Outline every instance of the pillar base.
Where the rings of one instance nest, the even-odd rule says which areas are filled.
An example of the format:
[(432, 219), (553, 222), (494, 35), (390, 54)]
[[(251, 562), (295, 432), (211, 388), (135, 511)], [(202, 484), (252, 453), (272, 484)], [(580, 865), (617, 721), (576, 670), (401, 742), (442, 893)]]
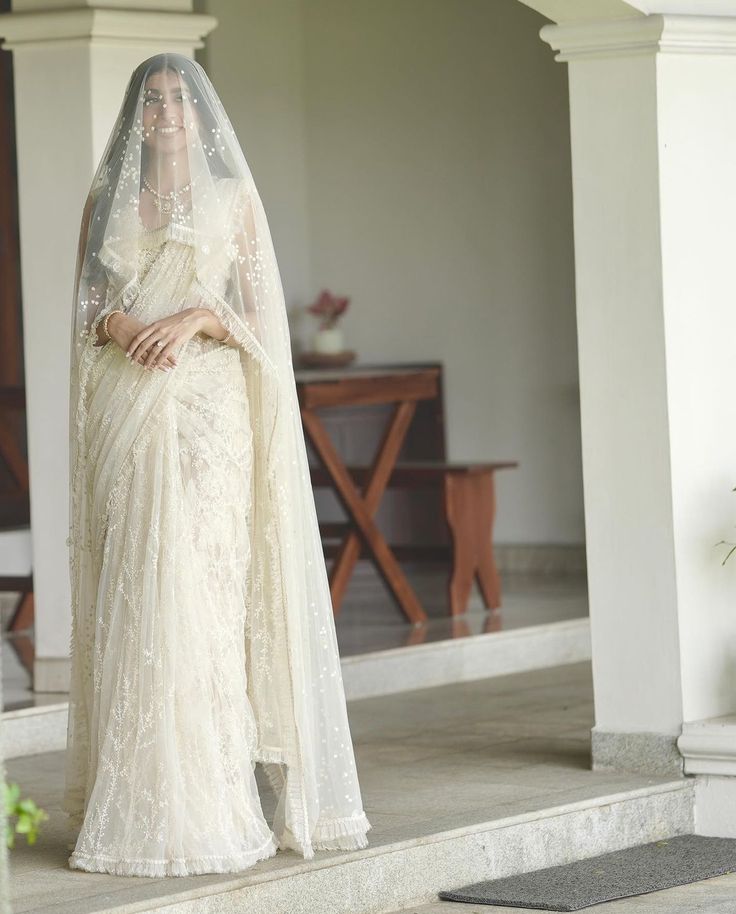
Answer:
[(685, 773), (696, 775), (696, 830), (698, 834), (720, 837), (736, 837), (736, 713), (724, 716), (685, 723), (677, 745), (684, 758)]
[(653, 732), (617, 732), (600, 730), (595, 727), (591, 730), (592, 744), (592, 766), (594, 770), (618, 770), (648, 775), (679, 777), (684, 775), (683, 757), (677, 747), (677, 735)]

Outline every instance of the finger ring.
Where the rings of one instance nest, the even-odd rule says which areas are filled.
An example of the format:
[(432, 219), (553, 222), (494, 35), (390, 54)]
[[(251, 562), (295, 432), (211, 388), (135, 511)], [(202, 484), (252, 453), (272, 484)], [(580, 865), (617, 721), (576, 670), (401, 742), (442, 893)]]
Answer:
[(162, 341), (161, 340), (159, 340), (155, 342), (158, 347), (162, 347), (164, 345)]

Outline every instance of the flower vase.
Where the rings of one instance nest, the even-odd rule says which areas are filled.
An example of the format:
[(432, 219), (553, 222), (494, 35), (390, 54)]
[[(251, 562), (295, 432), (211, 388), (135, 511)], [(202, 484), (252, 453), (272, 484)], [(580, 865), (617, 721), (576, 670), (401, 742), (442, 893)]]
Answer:
[(334, 326), (327, 328), (320, 328), (314, 333), (312, 342), (314, 351), (320, 353), (327, 353), (332, 354), (342, 352), (344, 348), (344, 341), (341, 327)]

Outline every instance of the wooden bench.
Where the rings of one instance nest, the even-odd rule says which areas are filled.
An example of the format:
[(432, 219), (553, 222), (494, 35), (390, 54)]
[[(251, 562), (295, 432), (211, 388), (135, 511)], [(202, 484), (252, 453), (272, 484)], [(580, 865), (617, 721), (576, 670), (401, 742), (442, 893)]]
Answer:
[[(493, 553), (493, 529), (496, 505), (494, 479), (496, 470), (518, 467), (518, 462), (510, 461), (483, 463), (458, 463), (439, 461), (396, 462), (387, 483), (390, 488), (442, 488), (444, 514), (451, 540), (452, 558), (448, 584), (448, 596), (451, 615), (459, 615), (466, 611), (474, 580), (476, 576), (486, 608), (496, 608), (501, 605), (500, 580)], [(347, 467), (355, 485), (362, 488), (370, 477), (371, 467), (366, 465), (352, 465)], [(327, 487), (331, 485), (329, 475), (321, 467), (311, 467), (311, 479), (313, 487)]]

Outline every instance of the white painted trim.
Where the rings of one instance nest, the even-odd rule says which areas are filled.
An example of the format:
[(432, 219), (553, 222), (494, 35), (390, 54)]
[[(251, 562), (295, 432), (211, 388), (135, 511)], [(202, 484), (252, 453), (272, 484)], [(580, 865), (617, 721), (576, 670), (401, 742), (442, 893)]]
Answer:
[[(24, 12), (41, 13), (57, 9), (69, 9), (72, 4), (74, 8), (120, 8), (123, 3), (126, 9), (134, 9), (151, 10), (151, 0), (13, 0), (12, 7), (12, 12)], [(192, 0), (155, 0), (156, 11), (171, 11), (190, 12), (192, 8)]]
[(669, 53), (733, 55), (736, 51), (736, 17), (721, 17), (666, 15), (651, 15), (643, 18), (544, 25), (540, 31), (540, 37), (558, 52), (554, 58), (562, 62), (574, 60)]
[(653, 14), (671, 14), (705, 16), (729, 16), (736, 15), (736, 0), (624, 0), (565, 0), (520, 0), (524, 5), (528, 6), (554, 22), (565, 22), (591, 20), (613, 20)]
[(66, 748), (68, 723), (68, 701), (6, 711), (0, 713), (0, 725), (2, 729), (2, 751), (4, 760), (53, 751), (62, 751)]
[(717, 837), (736, 838), (736, 778), (731, 776), (709, 775), (698, 775), (693, 778), (695, 785), (695, 834)]
[[(610, 20), (628, 18), (637, 15), (636, 3), (630, 0), (577, 0), (521, 0), (519, 1), (553, 22), (575, 22), (589, 20)], [(647, 15), (643, 12), (638, 15)]]
[(4, 37), (3, 50), (46, 46), (50, 43), (72, 45), (91, 40), (108, 44), (152, 44), (165, 49), (178, 45), (198, 48), (203, 46), (203, 38), (217, 26), (217, 19), (210, 15), (178, 12), (83, 8), (42, 12), (13, 12), (0, 15), (0, 36)]
[[(447, 684), (590, 660), (591, 654), (590, 619), (585, 617), (479, 634), (461, 638), (445, 639), (345, 656), (341, 658), (345, 690), (349, 700)], [(34, 689), (39, 693), (68, 693), (70, 674), (70, 662), (68, 658), (36, 658), (34, 664)]]
[(572, 663), (591, 661), (590, 620), (583, 618), (512, 629), (383, 650), (345, 657), (341, 661), (346, 698), (352, 700), (481, 679)]
[(68, 710), (68, 701), (61, 701), (53, 703), (36, 705), (23, 708), (3, 711), (0, 716), (3, 726), (11, 721), (18, 720), (22, 720), (37, 715), (42, 715), (60, 712), (66, 717)]
[(584, 574), (587, 569), (585, 544), (523, 543), (494, 543), (494, 555), (496, 564), (500, 575), (518, 573), (569, 574)]
[(627, 4), (641, 11), (645, 15), (658, 13), (663, 14), (675, 14), (705, 16), (736, 16), (736, 2), (732, 0), (626, 0)]
[(677, 741), (678, 748), (685, 760), (685, 774), (702, 774), (736, 776), (736, 714), (720, 717), (684, 723), (681, 734)]

